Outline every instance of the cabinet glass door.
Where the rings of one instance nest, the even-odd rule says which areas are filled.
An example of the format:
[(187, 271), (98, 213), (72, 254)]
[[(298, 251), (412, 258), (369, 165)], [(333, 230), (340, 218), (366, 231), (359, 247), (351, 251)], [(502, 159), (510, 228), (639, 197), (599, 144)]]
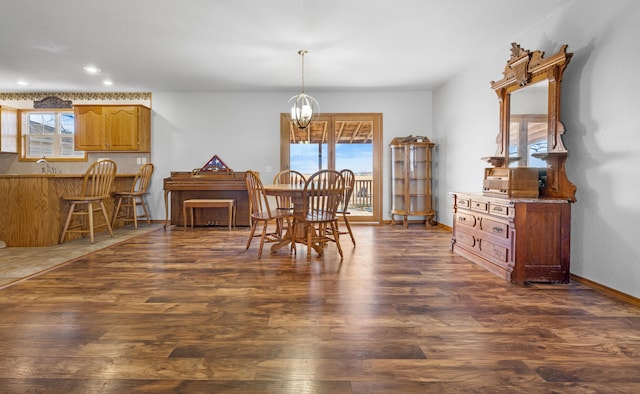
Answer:
[(405, 153), (404, 146), (391, 146), (392, 170), (392, 180), (391, 184), (392, 202), (392, 211), (401, 213), (405, 211), (405, 177), (406, 173), (405, 162)]
[(426, 150), (426, 146), (414, 146), (412, 145), (408, 147), (409, 155), (408, 166), (409, 164), (409, 192), (410, 204), (409, 211), (418, 213), (426, 211), (426, 186), (425, 171), (427, 163)]

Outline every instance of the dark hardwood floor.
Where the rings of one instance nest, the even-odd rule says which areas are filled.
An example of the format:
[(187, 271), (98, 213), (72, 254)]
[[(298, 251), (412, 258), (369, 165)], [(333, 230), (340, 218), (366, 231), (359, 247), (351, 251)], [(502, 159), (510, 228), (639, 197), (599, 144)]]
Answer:
[(580, 284), (515, 286), (509, 284), (449, 251), (450, 233), (442, 228), (387, 226), (353, 226), (358, 245), (353, 249), (347, 237), (343, 237), (344, 260), (340, 262), (334, 244), (307, 263), (305, 246), (299, 246), (297, 257), (281, 252), (271, 256), (266, 245), (262, 260), (256, 260), (258, 240), (245, 252), (248, 230), (169, 228), (148, 233), (76, 260), (64, 266), (0, 290), (0, 393), (93, 393), (168, 392), (221, 393), (635, 393), (640, 392), (640, 309), (596, 292)]

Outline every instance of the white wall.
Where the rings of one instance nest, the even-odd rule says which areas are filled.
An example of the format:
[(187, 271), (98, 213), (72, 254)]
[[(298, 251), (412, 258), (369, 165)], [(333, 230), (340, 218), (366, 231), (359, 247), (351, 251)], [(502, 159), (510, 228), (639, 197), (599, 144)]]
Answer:
[[(637, 228), (640, 221), (640, 205), (637, 200), (640, 188), (640, 75), (638, 68), (640, 53), (632, 43), (640, 34), (640, 3), (635, 0), (583, 0), (575, 1), (540, 23), (538, 27), (517, 37), (506, 37), (504, 47), (471, 62), (472, 66), (434, 93), (434, 131), (439, 143), (439, 164), (437, 176), (442, 185), (437, 190), (439, 201), (447, 200), (449, 191), (477, 191), (481, 190), (482, 170), (486, 165), (479, 157), (494, 154), (498, 123), (498, 98), (490, 88), (489, 81), (502, 79), (501, 73), (510, 55), (510, 42), (518, 42), (524, 49), (543, 50), (548, 55), (555, 53), (562, 44), (568, 44), (568, 51), (575, 53), (565, 72), (563, 83), (561, 118), (566, 128), (564, 142), (569, 152), (567, 171), (569, 178), (577, 187), (577, 201), (572, 207), (571, 273), (636, 297), (640, 297), (640, 241)], [(440, 203), (440, 219), (451, 226), (452, 217), (441, 214), (445, 206)]]
[[(280, 129), (280, 113), (287, 110), (286, 103), (295, 92), (260, 93), (216, 92), (199, 93), (153, 92), (152, 131), (152, 161), (156, 167), (150, 189), (149, 201), (153, 219), (164, 219), (163, 178), (170, 176), (170, 171), (190, 171), (202, 165), (216, 153), (234, 171), (258, 170), (265, 179), (271, 179), (279, 169)], [(395, 136), (421, 135), (432, 136), (432, 92), (411, 92), (310, 92), (319, 102), (323, 113), (337, 112), (346, 113), (364, 112), (383, 113), (384, 172), (383, 179), (384, 217), (389, 218), (388, 186), (389, 142)]]

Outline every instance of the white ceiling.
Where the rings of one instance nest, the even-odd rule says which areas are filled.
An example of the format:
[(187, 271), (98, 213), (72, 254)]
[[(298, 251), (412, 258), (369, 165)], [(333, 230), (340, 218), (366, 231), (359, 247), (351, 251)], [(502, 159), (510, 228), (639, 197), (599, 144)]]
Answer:
[[(297, 50), (306, 49), (310, 52), (305, 57), (305, 90), (310, 93), (321, 90), (432, 90), (484, 54), (502, 50), (507, 61), (512, 40), (573, 0), (388, 0), (0, 0), (0, 92), (111, 91), (299, 91), (301, 81), (301, 60)], [(91, 76), (82, 69), (87, 64), (101, 68), (101, 73)], [(114, 86), (103, 86), (103, 79), (112, 79)], [(19, 80), (29, 82), (26, 86), (18, 85)]]

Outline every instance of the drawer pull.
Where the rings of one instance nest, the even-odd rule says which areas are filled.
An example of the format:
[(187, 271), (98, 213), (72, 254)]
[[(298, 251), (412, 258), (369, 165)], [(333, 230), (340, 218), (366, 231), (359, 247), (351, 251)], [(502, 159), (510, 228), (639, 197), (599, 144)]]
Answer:
[(501, 234), (503, 232), (503, 228), (499, 227), (493, 227), (493, 232), (496, 233)]
[(460, 222), (464, 222), (466, 221), (466, 217), (460, 216), (458, 218), (459, 223)]
[(499, 206), (495, 206), (493, 209), (494, 211), (499, 212), (503, 212), (503, 208)]

